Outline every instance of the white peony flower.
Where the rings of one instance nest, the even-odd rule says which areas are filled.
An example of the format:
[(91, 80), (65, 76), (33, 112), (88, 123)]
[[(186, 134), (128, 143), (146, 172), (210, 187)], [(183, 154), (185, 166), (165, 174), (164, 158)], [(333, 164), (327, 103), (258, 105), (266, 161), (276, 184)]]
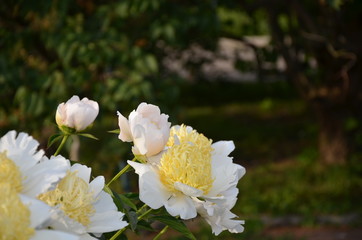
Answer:
[(80, 234), (82, 239), (91, 239), (90, 233), (98, 236), (105, 232), (111, 232), (123, 228), (129, 224), (122, 220), (124, 214), (118, 211), (110, 195), (106, 193), (102, 190), (104, 186), (104, 176), (98, 176), (90, 182), (91, 169), (81, 164), (74, 164), (69, 170), (67, 174), (58, 184), (55, 189), (40, 195), (38, 198), (54, 208), (50, 226), (55, 229)]
[(137, 108), (130, 113), (128, 120), (120, 113), (118, 111), (119, 121), (119, 126), (121, 131), (119, 135), (119, 139), (126, 142), (134, 142), (133, 153), (136, 155), (145, 155), (149, 157), (153, 156), (161, 152), (164, 148), (168, 140), (169, 136), (170, 128), (171, 124), (168, 120), (168, 115), (161, 114), (159, 107), (151, 104), (141, 103)]
[(77, 240), (80, 238), (75, 235), (59, 231), (47, 229), (44, 229), (43, 225), (50, 216), (50, 207), (44, 203), (36, 199), (28, 197), (24, 195), (18, 195), (17, 190), (7, 183), (0, 183), (0, 206), (0, 229), (1, 239), (12, 240), (47, 240), (51, 239), (62, 240)]
[[(170, 139), (167, 145), (168, 149), (161, 155), (159, 161), (145, 164), (129, 161), (128, 162), (135, 170), (139, 177), (139, 182), (140, 200), (154, 209), (164, 206), (169, 213), (173, 216), (180, 216), (181, 219), (190, 219), (196, 217), (198, 208), (201, 203), (219, 206), (226, 205), (230, 206), (234, 204), (237, 198), (238, 190), (236, 186), (239, 179), (244, 175), (245, 171), (243, 167), (232, 162), (232, 158), (228, 156), (234, 148), (233, 141), (222, 141), (212, 144), (212, 141), (197, 132), (190, 127), (180, 126), (171, 129)], [(226, 213), (214, 213), (220, 210), (214, 207), (213, 209), (209, 208), (208, 216), (221, 216), (222, 219), (230, 219), (230, 214)], [(206, 219), (213, 223), (213, 219)], [(238, 221), (236, 225), (240, 225), (242, 223)], [(234, 228), (240, 230), (239, 226)]]
[(19, 193), (35, 198), (40, 194), (46, 191), (60, 179), (65, 175), (67, 170), (70, 166), (69, 162), (61, 156), (53, 157), (49, 160), (44, 154), (43, 150), (37, 150), (39, 143), (26, 133), (21, 132), (18, 136), (14, 130), (7, 133), (7, 134), (0, 138), (0, 183), (8, 183)]
[(88, 127), (89, 125), (93, 123), (99, 112), (99, 107), (97, 102), (84, 97), (81, 101), (78, 96), (74, 96), (65, 103), (59, 104), (56, 113), (56, 122), (59, 127), (65, 126), (76, 130), (77, 131), (81, 131)]

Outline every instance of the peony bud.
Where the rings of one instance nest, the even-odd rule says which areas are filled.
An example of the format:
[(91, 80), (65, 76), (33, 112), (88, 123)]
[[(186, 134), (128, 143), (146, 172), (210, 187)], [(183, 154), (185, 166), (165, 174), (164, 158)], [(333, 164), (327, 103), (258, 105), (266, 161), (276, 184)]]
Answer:
[(126, 142), (134, 142), (133, 153), (136, 155), (145, 155), (149, 157), (153, 156), (159, 153), (164, 149), (169, 137), (171, 123), (167, 121), (169, 116), (161, 113), (159, 107), (151, 104), (141, 103), (136, 110), (133, 110), (130, 114), (128, 120), (122, 114), (118, 112), (119, 122), (119, 126), (121, 131), (119, 135), (119, 139)]
[(97, 116), (99, 111), (99, 107), (97, 102), (87, 99), (89, 98), (83, 98), (81, 101), (78, 96), (74, 96), (65, 103), (61, 103), (58, 107), (56, 113), (56, 122), (61, 129), (65, 128), (63, 127), (74, 129), (79, 132), (83, 130), (93, 123), (93, 122)]

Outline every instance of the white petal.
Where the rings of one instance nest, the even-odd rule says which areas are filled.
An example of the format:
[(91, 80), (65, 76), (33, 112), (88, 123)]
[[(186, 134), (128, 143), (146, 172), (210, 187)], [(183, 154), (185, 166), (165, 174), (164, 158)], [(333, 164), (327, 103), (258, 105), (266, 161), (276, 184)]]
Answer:
[(89, 226), (87, 228), (87, 232), (94, 233), (101, 233), (110, 232), (118, 230), (127, 226), (128, 224), (127, 222), (122, 220), (124, 215), (122, 212), (114, 211), (110, 211), (108, 212), (98, 213), (91, 217), (91, 222)]
[(28, 170), (22, 173), (24, 177), (23, 184), (23, 188), (22, 193), (27, 195), (31, 197), (36, 197), (40, 194), (45, 192), (61, 178), (65, 176), (66, 172), (70, 167), (69, 161), (64, 158), (60, 156), (52, 157), (51, 160), (45, 160), (35, 165)]
[(161, 113), (159, 107), (155, 105), (151, 104), (148, 104), (144, 102), (140, 103), (136, 110), (138, 112), (145, 116), (153, 116), (158, 117), (160, 114)]
[[(234, 220), (233, 218), (238, 217), (230, 211), (229, 208), (223, 205), (211, 204), (207, 202), (196, 201), (197, 211), (210, 225), (212, 227), (212, 231), (215, 235), (219, 235), (222, 231), (227, 230), (233, 233), (237, 233), (242, 232), (245, 228), (241, 225), (245, 222), (242, 220)], [(209, 208), (214, 208), (211, 212)]]
[(30, 214), (31, 228), (35, 228), (39, 226), (45, 222), (50, 216), (50, 206), (49, 206), (43, 202), (34, 198), (31, 198), (27, 196), (21, 194), (20, 197), (23, 203), (27, 206), (30, 211), (31, 215)]
[(129, 142), (133, 141), (133, 139), (130, 128), (128, 120), (119, 112), (117, 112), (118, 118), (118, 124), (120, 129), (120, 133), (118, 138), (123, 141), (125, 142)]
[(73, 240), (78, 240), (80, 239), (79, 236), (72, 234), (64, 232), (53, 230), (43, 229), (45, 230), (39, 230), (35, 231), (35, 234), (29, 239), (32, 240)]
[(147, 164), (142, 164), (130, 161), (127, 162), (134, 168), (136, 172), (139, 176), (139, 184), (140, 200), (145, 203), (153, 209), (157, 209), (164, 205), (167, 199), (173, 194), (167, 191), (167, 190), (160, 181), (157, 173), (155, 169), (151, 165)]
[(235, 149), (235, 145), (234, 145), (233, 141), (220, 141), (213, 143), (212, 146), (214, 149), (214, 154), (218, 155), (222, 155), (227, 156)]
[(169, 214), (173, 216), (180, 216), (181, 219), (185, 219), (185, 220), (189, 219), (194, 218), (198, 215), (197, 214), (196, 208), (191, 198), (182, 194), (178, 194), (173, 196), (166, 202), (165, 207)]
[(145, 130), (143, 126), (139, 125), (137, 125), (132, 128), (134, 146), (136, 150), (135, 154), (139, 154), (143, 155), (147, 153), (146, 142)]
[(94, 197), (97, 197), (101, 192), (104, 187), (105, 183), (105, 180), (103, 176), (99, 176), (97, 177), (90, 182), (89, 186), (91, 190), (93, 193)]
[(83, 98), (80, 102), (79, 96), (74, 96), (66, 102), (59, 104), (57, 109), (56, 116), (56, 121), (58, 125), (65, 125), (69, 127), (74, 128), (78, 131), (82, 131), (87, 127), (94, 121), (97, 116), (99, 112), (99, 108), (98, 103), (94, 101), (87, 98)]
[(93, 205), (94, 209), (95, 207), (96, 214), (99, 213), (111, 211), (117, 211), (117, 208), (113, 201), (112, 197), (107, 193), (103, 191), (102, 191), (98, 194), (97, 199), (97, 200)]
[(150, 124), (147, 129), (146, 134), (147, 138), (146, 140), (147, 156), (152, 156), (157, 154), (163, 150), (164, 149), (167, 142), (167, 141), (164, 140), (164, 137), (162, 133), (154, 124)]
[(99, 240), (97, 238), (93, 237), (88, 234), (82, 234), (81, 236), (80, 234), (80, 239), (78, 240)]
[(130, 166), (134, 168), (136, 173), (141, 176), (142, 175), (147, 172), (152, 171), (152, 167), (151, 166), (147, 164), (143, 164), (135, 162), (128, 160), (127, 162)]
[[(132, 137), (134, 144), (132, 150), (135, 155), (145, 155), (149, 157), (157, 154), (164, 149), (166, 144), (169, 137), (170, 127), (171, 123), (167, 122), (168, 116), (161, 113), (159, 107), (151, 104), (141, 103), (136, 110), (132, 111), (129, 116), (128, 121), (129, 126)], [(119, 126), (126, 125), (127, 121), (124, 117), (119, 120)], [(120, 135), (119, 137), (122, 139), (126, 136)]]
[(240, 165), (238, 165), (236, 164), (238, 169), (237, 170), (237, 178), (239, 179), (245, 175), (246, 171), (244, 167)]
[(57, 207), (53, 207), (51, 211), (51, 221), (49, 222), (49, 226), (56, 230), (64, 231), (69, 232), (73, 232), (77, 234), (83, 234), (87, 232), (85, 227), (80, 223), (70, 218), (66, 215), (65, 215), (63, 211)]
[(75, 113), (74, 114), (75, 117), (74, 118), (75, 128), (79, 131), (81, 131), (88, 127), (96, 118), (98, 114), (98, 103), (95, 108), (93, 105), (94, 104), (83, 104), (79, 103)]
[(81, 178), (86, 182), (89, 183), (90, 179), (91, 172), (91, 168), (87, 167), (87, 166), (76, 163), (77, 164), (72, 165), (70, 170), (73, 172), (78, 171), (77, 176)]
[(155, 155), (148, 157), (147, 158), (147, 162), (151, 164), (152, 165), (156, 166), (159, 165), (161, 158), (165, 151), (161, 151), (161, 152), (156, 155)]
[(213, 164), (212, 169), (214, 181), (211, 189), (207, 196), (216, 196), (220, 194), (218, 193), (225, 191), (231, 187), (236, 185), (239, 179), (239, 175), (238, 169), (239, 171), (239, 165), (234, 164), (230, 163), (232, 164), (224, 165), (220, 165), (218, 166)]
[(56, 115), (55, 117), (57, 125), (60, 126), (65, 125), (66, 115), (66, 107), (65, 103), (60, 103), (62, 104), (59, 104), (56, 111)]
[(39, 162), (44, 155), (44, 151), (41, 150), (37, 151), (39, 143), (27, 134), (22, 132), (16, 137), (16, 131), (11, 131), (6, 134), (0, 139), (0, 152), (6, 151), (7, 157), (11, 159), (18, 166), (22, 172), (27, 170)]
[(232, 162), (232, 158), (227, 155), (234, 149), (234, 145), (232, 141), (220, 141), (213, 144), (214, 150), (212, 154), (212, 173), (214, 181), (212, 188), (208, 194), (207, 197), (215, 196), (224, 191), (225, 191), (231, 187), (236, 187), (238, 181), (245, 173), (245, 168), (239, 165)]
[(187, 185), (180, 182), (175, 182), (174, 185), (175, 189), (179, 190), (180, 191), (184, 194), (188, 196), (197, 197), (203, 196), (202, 195), (203, 193), (204, 192), (198, 189)]
[(79, 96), (75, 95), (74, 95), (66, 102), (67, 104), (72, 103), (76, 103), (80, 101), (80, 100)]

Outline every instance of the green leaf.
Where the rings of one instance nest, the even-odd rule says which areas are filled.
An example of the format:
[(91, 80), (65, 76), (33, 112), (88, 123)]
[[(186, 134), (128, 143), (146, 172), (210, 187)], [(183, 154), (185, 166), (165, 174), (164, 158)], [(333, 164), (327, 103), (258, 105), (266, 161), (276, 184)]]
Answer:
[(138, 193), (130, 192), (128, 193), (127, 193), (122, 194), (129, 199), (135, 201), (139, 200), (139, 195)]
[(48, 148), (57, 141), (58, 141), (64, 136), (61, 134), (55, 134), (51, 136), (50, 136), (48, 140), (48, 145), (47, 143)]
[[(136, 215), (137, 208), (135, 204), (125, 196), (122, 195), (117, 193), (109, 188), (110, 187), (105, 186), (104, 189), (104, 190), (112, 196), (113, 200), (116, 205), (118, 209), (124, 212), (128, 220), (130, 226), (133, 232), (137, 227), (138, 220), (137, 217), (137, 213)], [(134, 209), (135, 211), (129, 211), (130, 208)]]
[(327, 3), (336, 10), (340, 10), (340, 9), (344, 2), (343, 0), (328, 0)]
[(120, 199), (122, 202), (124, 204), (128, 206), (134, 210), (137, 211), (137, 207), (136, 206), (130, 199), (125, 196), (121, 194), (117, 194)]
[(152, 228), (151, 224), (148, 221), (144, 220), (140, 220), (137, 224), (137, 229), (147, 230), (148, 231), (155, 232), (156, 230)]
[(103, 190), (109, 194), (112, 198), (118, 209), (122, 211), (126, 211), (127, 209), (123, 203), (122, 202), (117, 193), (115, 192), (107, 186), (105, 185)]
[(157, 72), (158, 70), (158, 64), (157, 60), (153, 55), (149, 54), (144, 57), (145, 67), (147, 67), (148, 68), (150, 72)]
[(186, 237), (193, 240), (197, 240), (196, 239), (195, 237), (182, 221), (176, 218), (169, 216), (154, 216), (150, 218), (150, 219), (159, 221), (178, 231), (184, 235)]
[(76, 135), (78, 135), (89, 138), (96, 140), (100, 140), (93, 135), (88, 133), (79, 133)]
[(138, 220), (137, 215), (137, 213), (133, 211), (129, 211), (126, 215), (128, 219), (128, 221), (132, 231), (134, 231), (137, 227)]
[(116, 130), (107, 131), (110, 133), (120, 134), (120, 129), (114, 129)]

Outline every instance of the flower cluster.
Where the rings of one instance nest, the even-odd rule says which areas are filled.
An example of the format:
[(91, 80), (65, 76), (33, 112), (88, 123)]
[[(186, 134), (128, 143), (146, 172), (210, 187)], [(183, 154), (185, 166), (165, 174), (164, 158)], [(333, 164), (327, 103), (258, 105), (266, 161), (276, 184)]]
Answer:
[[(11, 131), (0, 138), (0, 192), (0, 233), (1, 239), (10, 240), (28, 239), (35, 240), (62, 239), (66, 240), (87, 239), (94, 239), (104, 233), (114, 231), (125, 227), (129, 224), (123, 220), (124, 213), (118, 211), (110, 195), (103, 191), (105, 181), (103, 176), (99, 176), (91, 180), (91, 169), (84, 165), (78, 164), (71, 165), (69, 160), (59, 155), (49, 157), (45, 156), (43, 150), (38, 150), (39, 143), (27, 134), (22, 132)], [(98, 113), (98, 104), (83, 98), (81, 102), (76, 95), (65, 104), (59, 105), (56, 116), (57, 121), (70, 129), (74, 127), (76, 132), (84, 129), (92, 123)], [(96, 114), (89, 109), (88, 103), (96, 107)], [(91, 115), (92, 121), (87, 118), (87, 114)]]
[[(61, 132), (50, 138), (49, 144), (62, 140), (56, 152), (50, 157), (46, 156), (43, 150), (38, 149), (39, 143), (26, 133), (11, 131), (0, 138), (0, 221), (0, 239), (11, 240), (26, 240), (65, 239), (69, 240), (82, 239), (108, 239), (104, 233), (117, 231), (110, 239), (115, 239), (128, 228), (135, 230), (137, 223), (153, 211), (163, 207), (169, 216), (176, 217), (173, 224), (180, 224), (180, 219), (185, 220), (195, 218), (198, 214), (209, 223), (215, 236), (224, 230), (234, 233), (242, 232), (244, 221), (235, 219), (236, 215), (231, 212), (237, 200), (238, 191), (237, 184), (239, 180), (245, 173), (245, 168), (234, 163), (229, 155), (234, 149), (233, 141), (220, 141), (215, 143), (189, 126), (171, 126), (167, 115), (161, 113), (159, 107), (151, 104), (141, 103), (127, 118), (118, 112), (119, 131), (119, 139), (126, 142), (133, 142), (132, 151), (135, 158), (110, 181), (106, 184), (103, 176), (93, 177), (90, 168), (79, 163), (72, 164), (69, 160), (58, 154), (70, 135), (77, 134), (85, 137), (96, 138), (85, 132), (92, 124), (98, 114), (99, 108), (97, 102), (84, 98), (80, 100), (78, 96), (73, 96), (69, 101), (59, 104), (56, 114), (56, 121)], [(128, 208), (121, 208), (114, 203), (122, 199), (121, 195), (115, 196), (108, 186), (131, 167), (139, 177), (139, 198), (145, 205), (139, 208), (128, 199)], [(130, 208), (135, 209), (132, 214), (128, 209)], [(166, 223), (173, 225), (169, 218)], [(189, 238), (194, 239), (190, 233)]]
[(245, 173), (245, 169), (241, 166), (232, 162), (232, 158), (228, 156), (234, 149), (233, 141), (220, 141), (215, 143), (189, 126), (181, 125), (170, 128), (171, 124), (167, 121), (168, 116), (160, 113), (160, 109), (156, 106), (142, 102), (135, 111), (130, 113), (128, 120), (119, 113), (120, 139), (124, 141), (133, 141), (134, 145), (133, 150), (134, 154), (142, 154), (141, 162), (127, 161), (139, 176), (139, 199), (155, 210), (163, 206), (171, 216), (178, 216), (182, 219), (193, 219), (199, 214), (211, 225), (213, 233), (217, 236), (223, 229), (235, 233), (242, 232), (244, 221), (232, 219), (237, 216), (230, 211), (236, 203), (238, 191), (237, 184), (239, 180)]

